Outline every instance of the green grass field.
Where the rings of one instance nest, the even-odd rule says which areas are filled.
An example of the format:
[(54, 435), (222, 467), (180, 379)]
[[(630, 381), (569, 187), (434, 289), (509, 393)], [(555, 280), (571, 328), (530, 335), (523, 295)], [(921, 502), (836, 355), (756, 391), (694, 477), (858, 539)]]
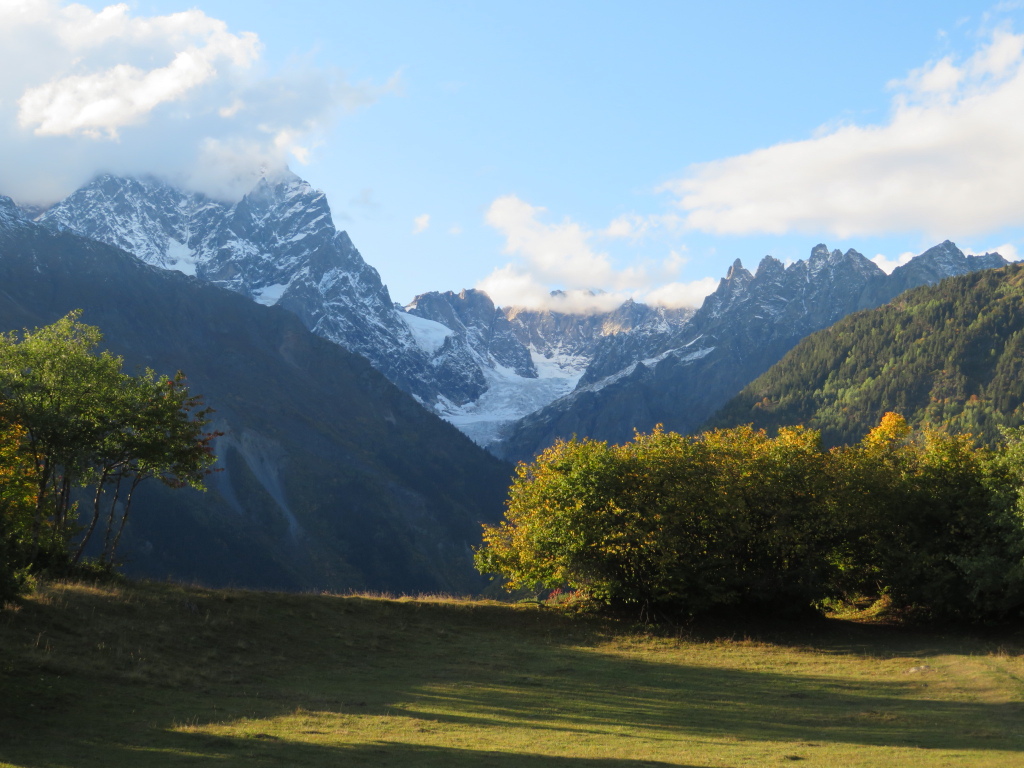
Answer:
[(538, 607), (438, 599), (406, 600), (201, 590), (161, 584), (99, 586), (50, 584), (18, 609), (0, 613), (0, 766), (491, 766), (499, 768), (594, 768), (608, 766), (1024, 766), (1024, 642), (1019, 632), (972, 636), (835, 620), (753, 627), (649, 629), (610, 620), (572, 619)]

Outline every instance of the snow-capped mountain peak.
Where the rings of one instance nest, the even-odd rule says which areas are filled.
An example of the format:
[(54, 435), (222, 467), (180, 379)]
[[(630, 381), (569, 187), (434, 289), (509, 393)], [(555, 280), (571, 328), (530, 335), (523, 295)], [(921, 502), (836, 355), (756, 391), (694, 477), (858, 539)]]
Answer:
[[(497, 307), (481, 290), (422, 294), (405, 308), (395, 306), (376, 269), (367, 264), (346, 233), (336, 229), (326, 195), (289, 171), (263, 174), (244, 197), (232, 204), (183, 190), (158, 179), (100, 176), (41, 215), (39, 222), (118, 246), (151, 265), (176, 270), (296, 314), (313, 332), (364, 356), (389, 379), (482, 444), (493, 445), (518, 422), (548, 418), (535, 413), (578, 408), (644, 382), (660, 381), (667, 389), (623, 399), (649, 416), (660, 399), (671, 409), (681, 397), (695, 414), (734, 384), (722, 371), (759, 372), (807, 333), (830, 324), (852, 310), (878, 305), (907, 287), (1005, 262), (996, 254), (968, 258), (948, 240), (887, 275), (853, 248), (844, 253), (819, 243), (807, 258), (787, 266), (767, 255), (752, 274), (738, 258), (699, 310), (668, 309), (627, 301), (611, 312), (587, 315)], [(689, 378), (706, 369), (719, 378), (696, 395), (689, 390), (672, 395), (667, 370)], [(0, 228), (27, 221), (11, 201), (0, 198)]]
[(287, 171), (262, 175), (247, 194), (234, 204), (216, 201), (199, 194), (184, 191), (156, 178), (129, 178), (107, 175), (98, 177), (46, 212), (39, 221), (52, 228), (63, 228), (120, 247), (153, 266), (182, 271), (203, 280), (246, 295), (262, 305), (277, 305), (299, 316), (310, 330), (368, 358), (379, 370), (425, 405), (445, 414), (475, 402), (498, 380), (505, 384), (538, 376), (529, 348), (518, 340), (510, 323), (485, 294), (478, 291), (420, 297), (406, 312), (396, 308), (376, 269), (366, 263), (346, 233), (336, 230), (327, 197), (295, 174)]

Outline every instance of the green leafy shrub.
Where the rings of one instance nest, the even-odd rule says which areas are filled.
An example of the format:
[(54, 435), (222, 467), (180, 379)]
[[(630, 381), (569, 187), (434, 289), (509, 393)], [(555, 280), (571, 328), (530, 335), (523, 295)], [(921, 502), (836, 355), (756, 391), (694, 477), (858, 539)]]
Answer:
[(30, 543), (35, 497), (34, 467), (21, 450), (24, 430), (15, 425), (0, 427), (0, 607), (22, 594), (31, 583), (29, 568), (31, 561)]
[(484, 527), (484, 542), (475, 555), (479, 570), (502, 575), (509, 589), (570, 590), (600, 604), (696, 614), (731, 606), (793, 612), (854, 595), (885, 595), (892, 609), (921, 616), (975, 621), (1019, 615), (1024, 604), (1024, 431), (1005, 431), (1006, 442), (996, 450), (973, 447), (972, 438), (931, 430), (914, 436), (903, 417), (889, 412), (858, 446), (823, 451), (817, 431), (783, 427), (774, 438), (749, 426), (709, 431), (693, 438), (657, 430), (618, 447), (590, 440), (560, 442), (517, 470), (502, 524)]
[(693, 439), (658, 430), (619, 447), (591, 440), (559, 442), (530, 464), (521, 464), (510, 492), (505, 521), (497, 526), (485, 526), (484, 545), (476, 554), (478, 569), (504, 575), (510, 589), (570, 587), (610, 606), (642, 605), (696, 613), (727, 605), (808, 602), (826, 588), (832, 536), (824, 480), (824, 459), (816, 432), (799, 429), (784, 430), (776, 439), (744, 427), (712, 432)]

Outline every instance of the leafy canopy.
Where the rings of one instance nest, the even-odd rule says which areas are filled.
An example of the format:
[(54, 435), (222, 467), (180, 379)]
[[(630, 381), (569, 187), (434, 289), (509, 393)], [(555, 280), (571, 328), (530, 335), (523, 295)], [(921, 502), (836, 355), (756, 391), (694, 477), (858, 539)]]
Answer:
[[(7, 439), (0, 454), (4, 498), (13, 492), (22, 502), (3, 511), (8, 551), (18, 550), (18, 557), (9, 556), (9, 568), (53, 568), (78, 562), (98, 528), (105, 532), (98, 560), (107, 567), (113, 564), (117, 546), (129, 515), (133, 495), (140, 482), (152, 477), (174, 487), (188, 485), (200, 489), (215, 459), (210, 446), (215, 434), (206, 431), (209, 411), (202, 408), (201, 398), (191, 394), (181, 373), (170, 379), (147, 369), (135, 377), (122, 372), (123, 359), (98, 349), (102, 337), (98, 328), (81, 323), (79, 310), (48, 326), (31, 331), (0, 334), (0, 437)], [(22, 493), (31, 484), (31, 512), (26, 523)], [(79, 506), (86, 498), (90, 508), (81, 526)], [(14, 546), (14, 530), (20, 543)]]
[(796, 613), (832, 600), (884, 595), (896, 608), (928, 616), (976, 620), (1021, 615), (1024, 603), (1024, 430), (1004, 430), (1004, 442), (996, 449), (976, 448), (971, 437), (930, 430), (915, 435), (901, 415), (890, 413), (855, 446), (823, 450), (819, 432), (794, 426), (780, 429), (775, 437), (749, 426), (715, 430), (691, 438), (659, 430), (617, 447), (590, 440), (559, 442), (528, 464), (520, 464), (509, 494), (504, 522), (484, 528), (483, 545), (475, 554), (479, 570), (503, 576), (507, 589), (571, 590), (587, 602), (690, 614), (731, 607), (749, 607)]

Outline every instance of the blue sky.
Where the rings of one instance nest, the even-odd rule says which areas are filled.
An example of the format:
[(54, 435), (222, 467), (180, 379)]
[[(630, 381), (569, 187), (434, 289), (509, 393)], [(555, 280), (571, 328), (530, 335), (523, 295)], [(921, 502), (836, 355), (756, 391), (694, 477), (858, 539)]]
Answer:
[[(569, 289), (572, 307), (603, 306), (627, 298), (697, 304), (738, 257), (752, 269), (766, 253), (787, 261), (805, 257), (817, 242), (894, 262), (949, 237), (967, 251), (1024, 252), (1024, 15), (1019, 3), (811, 3), (411, 2), (134, 2), (121, 9), (90, 1), (78, 7), (54, 0), (0, 0), (0, 67), (16, 74), (0, 86), (0, 192), (37, 203), (68, 192), (98, 170), (165, 173), (225, 197), (249, 183), (248, 167), (283, 162), (327, 194), (337, 221), (403, 304), (422, 291), (484, 287), (503, 303), (544, 303), (551, 288)], [(581, 293), (588, 287), (608, 292), (594, 301)]]

